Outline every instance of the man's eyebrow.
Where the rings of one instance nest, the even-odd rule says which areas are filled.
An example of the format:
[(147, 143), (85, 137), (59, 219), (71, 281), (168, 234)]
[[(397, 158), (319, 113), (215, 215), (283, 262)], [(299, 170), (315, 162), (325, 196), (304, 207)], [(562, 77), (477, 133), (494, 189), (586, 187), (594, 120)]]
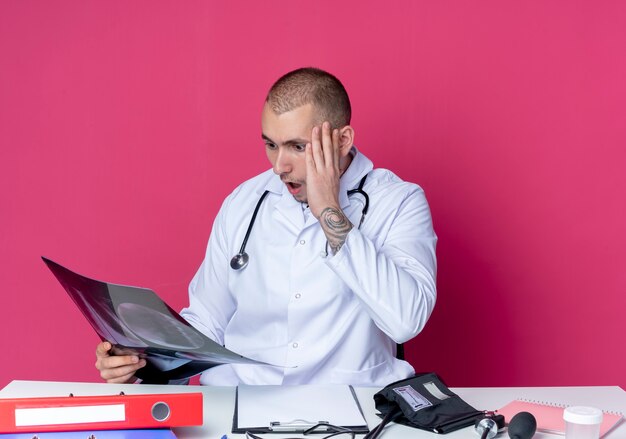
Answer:
[[(311, 142), (310, 141), (310, 140), (299, 138), (295, 138), (297, 139), (291, 139), (284, 142), (282, 143), (285, 145), (304, 145)], [(273, 144), (277, 144), (274, 141), (264, 134), (260, 135), (264, 141), (269, 142)]]

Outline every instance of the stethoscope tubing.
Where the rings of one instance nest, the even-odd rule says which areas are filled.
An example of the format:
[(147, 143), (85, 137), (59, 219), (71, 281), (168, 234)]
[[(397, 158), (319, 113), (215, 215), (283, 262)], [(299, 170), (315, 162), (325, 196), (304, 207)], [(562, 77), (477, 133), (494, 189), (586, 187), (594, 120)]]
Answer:
[(264, 199), (268, 194), (270, 190), (266, 190), (262, 195), (258, 201), (256, 205), (250, 222), (240, 249), (239, 254), (243, 254), (245, 250), (246, 245), (256, 218), (257, 214)]
[[(245, 251), (245, 249), (259, 210), (265, 198), (270, 191), (266, 190), (259, 199), (255, 207), (254, 211), (247, 229), (239, 251), (231, 260), (230, 266), (235, 270), (240, 270), (246, 267), (248, 263), (248, 256)], [(367, 173), (361, 180), (357, 188), (347, 191), (348, 196), (358, 193), (364, 197), (364, 205), (359, 223), (357, 228), (360, 229), (369, 208), (369, 196), (363, 189), (367, 177)]]
[(369, 205), (369, 197), (367, 193), (363, 189), (364, 184), (367, 177), (367, 173), (361, 180), (359, 186), (355, 189), (350, 190), (346, 193), (348, 197), (353, 194), (357, 193), (361, 194), (364, 198), (364, 207), (362, 210), (362, 214), (357, 229), (360, 229), (366, 215), (368, 211)]

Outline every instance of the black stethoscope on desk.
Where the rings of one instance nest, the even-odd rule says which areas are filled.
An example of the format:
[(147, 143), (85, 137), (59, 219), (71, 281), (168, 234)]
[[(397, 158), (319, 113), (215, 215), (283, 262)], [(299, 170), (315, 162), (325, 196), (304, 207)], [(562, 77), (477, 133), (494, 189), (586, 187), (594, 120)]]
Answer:
[[(230, 261), (230, 267), (235, 270), (241, 270), (247, 266), (249, 259), (249, 255), (245, 252), (245, 248), (253, 226), (259, 209), (264, 199), (270, 191), (266, 190), (261, 196), (257, 203), (242, 243), (240, 250)], [(367, 173), (361, 180), (357, 188), (347, 191), (347, 196), (349, 197), (354, 194), (358, 193), (363, 196), (365, 201), (358, 227), (356, 228), (360, 229), (369, 208), (369, 196), (363, 189), (367, 177)]]

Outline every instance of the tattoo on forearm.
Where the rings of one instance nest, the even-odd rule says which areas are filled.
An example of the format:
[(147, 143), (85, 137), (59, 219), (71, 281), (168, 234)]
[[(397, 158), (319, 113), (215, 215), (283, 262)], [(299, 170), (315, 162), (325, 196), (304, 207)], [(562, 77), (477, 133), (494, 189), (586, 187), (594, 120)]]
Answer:
[(329, 245), (334, 253), (337, 253), (345, 242), (348, 234), (353, 226), (343, 212), (334, 208), (325, 208), (320, 215), (320, 222), (326, 234)]

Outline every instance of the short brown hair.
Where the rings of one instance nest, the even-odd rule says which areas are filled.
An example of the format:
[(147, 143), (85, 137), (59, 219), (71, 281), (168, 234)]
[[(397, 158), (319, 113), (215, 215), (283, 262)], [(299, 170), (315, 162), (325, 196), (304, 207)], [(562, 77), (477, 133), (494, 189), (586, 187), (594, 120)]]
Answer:
[(351, 107), (348, 95), (342, 83), (333, 75), (320, 69), (312, 67), (306, 67), (289, 72), (277, 80), (269, 90), (266, 101), (274, 113), (281, 114), (295, 109), (303, 105), (312, 104), (317, 110), (323, 121), (329, 121), (333, 127), (339, 128), (349, 124), (351, 119)]

